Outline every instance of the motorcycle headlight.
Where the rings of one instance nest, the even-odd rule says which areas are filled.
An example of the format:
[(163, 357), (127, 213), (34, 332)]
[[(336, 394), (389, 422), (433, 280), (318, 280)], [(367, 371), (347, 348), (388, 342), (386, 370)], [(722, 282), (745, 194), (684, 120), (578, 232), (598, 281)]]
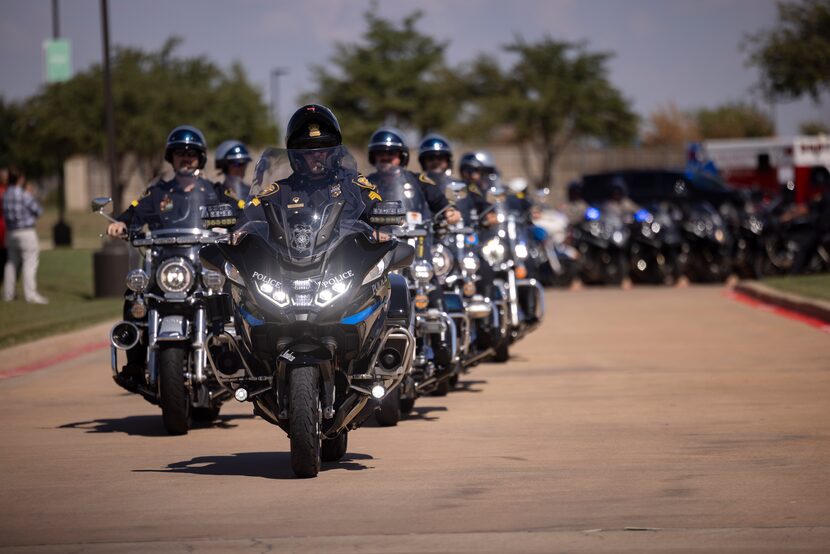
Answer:
[(256, 288), (265, 298), (279, 307), (286, 307), (290, 302), (290, 298), (288, 292), (281, 287), (276, 287), (272, 284), (268, 282), (256, 282)]
[(319, 290), (315, 298), (315, 305), (322, 307), (327, 306), (347, 292), (350, 287), (350, 282), (341, 281), (335, 283), (328, 287)]
[(432, 265), (425, 260), (416, 261), (412, 267), (412, 271), (414, 278), (420, 281), (430, 281), (434, 275), (434, 271)]
[(223, 289), (226, 279), (224, 275), (220, 272), (207, 269), (202, 270), (202, 282), (207, 289), (214, 293), (219, 292)]
[(489, 264), (496, 265), (505, 261), (506, 251), (504, 244), (497, 238), (492, 238), (482, 247), (482, 253)]
[(473, 254), (469, 252), (462, 260), (462, 265), (465, 270), (471, 273), (475, 273), (479, 270), (480, 266), (480, 262), (478, 258)]
[(528, 256), (528, 251), (527, 246), (523, 243), (519, 243), (515, 245), (515, 250), (516, 256), (520, 259), (526, 259)]
[(244, 281), (241, 275), (235, 266), (230, 263), (226, 261), (224, 265), (224, 272), (228, 279), (240, 286), (245, 286)]
[(432, 263), (436, 276), (444, 276), (452, 269), (452, 258), (447, 249), (439, 245), (434, 249), (432, 256)]
[(660, 232), (662, 227), (661, 227), (660, 223), (656, 222), (653, 222), (650, 227), (652, 232), (656, 234)]
[(764, 225), (762, 221), (756, 217), (752, 216), (749, 220), (749, 227), (751, 232), (755, 234), (761, 234), (763, 231)]
[(383, 274), (386, 267), (386, 263), (384, 259), (381, 259), (369, 272), (364, 279), (361, 286), (365, 285), (381, 277)]
[(143, 269), (134, 269), (127, 274), (126, 281), (126, 285), (128, 289), (134, 292), (142, 293), (146, 291), (149, 285), (149, 277)]
[(167, 293), (180, 293), (188, 291), (194, 283), (194, 271), (192, 265), (188, 261), (183, 258), (170, 258), (162, 263), (159, 267), (156, 276), (156, 280), (160, 288)]
[(614, 243), (618, 245), (622, 245), (625, 241), (626, 238), (624, 233), (621, 231), (614, 231), (611, 236), (611, 238)]

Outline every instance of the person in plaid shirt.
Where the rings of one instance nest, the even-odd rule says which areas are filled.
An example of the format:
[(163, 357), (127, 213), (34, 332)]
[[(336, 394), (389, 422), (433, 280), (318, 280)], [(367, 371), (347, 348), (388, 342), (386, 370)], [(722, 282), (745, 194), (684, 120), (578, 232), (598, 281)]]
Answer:
[(17, 267), (22, 264), (22, 274), (24, 298), (28, 303), (45, 304), (49, 301), (38, 293), (36, 283), (36, 275), (39, 262), (39, 247), (35, 224), (42, 211), (42, 207), (24, 184), (25, 180), (23, 176), (15, 171), (10, 171), (8, 187), (3, 198), (3, 214), (6, 226), (6, 245), (8, 256), (4, 269), (3, 295), (5, 301), (12, 301), (15, 296)]

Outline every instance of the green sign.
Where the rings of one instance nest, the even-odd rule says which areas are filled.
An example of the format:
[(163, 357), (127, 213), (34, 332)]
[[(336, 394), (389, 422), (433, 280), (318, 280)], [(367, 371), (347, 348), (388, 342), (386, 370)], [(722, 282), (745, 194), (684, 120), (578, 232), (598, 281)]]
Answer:
[(46, 83), (62, 82), (70, 79), (72, 71), (71, 62), (71, 46), (69, 40), (64, 39), (44, 40), (45, 67)]

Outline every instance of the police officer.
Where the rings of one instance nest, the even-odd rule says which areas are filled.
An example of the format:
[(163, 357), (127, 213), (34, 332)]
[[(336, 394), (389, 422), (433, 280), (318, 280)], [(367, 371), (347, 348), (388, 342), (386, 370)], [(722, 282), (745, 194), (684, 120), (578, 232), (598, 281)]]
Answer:
[(246, 146), (238, 140), (228, 140), (223, 142), (217, 147), (215, 155), (215, 166), (224, 176), (224, 181), (218, 184), (218, 192), (224, 201), (236, 206), (240, 210), (244, 207), (250, 192), (250, 186), (243, 181), (247, 168), (252, 159)]
[(574, 224), (580, 221), (584, 218), (585, 213), (589, 206), (582, 197), (582, 182), (574, 180), (569, 183), (567, 187), (567, 201), (561, 206), (561, 210), (568, 218), (570, 224)]
[(517, 215), (521, 221), (528, 223), (532, 223), (532, 213), (534, 205), (527, 194), (528, 182), (525, 178), (519, 177), (511, 180), (508, 184), (508, 188), (510, 192), (507, 197), (506, 202), (508, 210)]
[(485, 196), (491, 180), (490, 176), (497, 172), (493, 157), (486, 151), (466, 152), (459, 161), (459, 169), (462, 179), (466, 183), (468, 192), (467, 198), (470, 201), (458, 205), (465, 220), (471, 224), (493, 225), (497, 223), (497, 216), (493, 211), (489, 211), (484, 217), (484, 221), (478, 221), (479, 216), (491, 207)]
[(438, 184), (442, 191), (447, 179), (452, 177), (452, 150), (449, 141), (439, 134), (432, 133), (424, 137), (419, 146), (419, 160), (422, 170), (431, 179)]
[(629, 198), (627, 185), (621, 176), (615, 176), (612, 180), (610, 198), (604, 204), (603, 209), (620, 216), (625, 220), (631, 219), (640, 208), (634, 201)]
[[(115, 237), (124, 235), (128, 229), (137, 230), (146, 224), (151, 230), (174, 227), (179, 221), (187, 221), (188, 228), (202, 215), (192, 212), (204, 205), (220, 203), (214, 184), (199, 176), (206, 163), (207, 144), (202, 133), (193, 126), (183, 125), (172, 130), (167, 139), (164, 158), (173, 168), (175, 174), (172, 180), (159, 182), (149, 187), (141, 198), (132, 201), (129, 207), (108, 226), (107, 235)], [(144, 368), (146, 357), (146, 346), (141, 344), (127, 351), (127, 364), (119, 376), (128, 380), (124, 385), (130, 388), (144, 381)], [(125, 299), (124, 314), (125, 320), (133, 319)]]
[(124, 235), (128, 228), (137, 229), (147, 224), (151, 230), (166, 227), (190, 213), (190, 209), (198, 209), (199, 205), (218, 204), (219, 200), (213, 184), (200, 176), (201, 170), (205, 167), (207, 147), (203, 134), (197, 128), (184, 124), (172, 130), (167, 139), (164, 158), (173, 168), (175, 174), (172, 180), (159, 182), (149, 187), (141, 198), (132, 201), (130, 206), (107, 227), (107, 234), (114, 237)]
[(370, 181), (375, 182), (384, 174), (388, 176), (399, 171), (405, 182), (410, 183), (419, 190), (429, 211), (424, 210), (423, 214), (425, 219), (436, 213), (442, 212), (447, 223), (452, 224), (458, 223), (461, 217), (458, 211), (451, 207), (440, 187), (426, 173), (416, 174), (406, 169), (409, 159), (409, 150), (404, 141), (402, 133), (396, 129), (383, 127), (374, 132), (369, 141), (368, 150), (369, 162), (378, 170), (368, 177)]
[(341, 197), (345, 200), (343, 220), (363, 220), (368, 222), (371, 207), (382, 199), (375, 185), (351, 168), (343, 166), (348, 152), (342, 146), (342, 136), (339, 122), (329, 108), (318, 104), (309, 104), (298, 109), (289, 121), (286, 133), (286, 144), (293, 173), (285, 179), (272, 183), (262, 183), (263, 187), (256, 194), (247, 207), (240, 223), (246, 220), (265, 220), (261, 205), (271, 205), (283, 210), (323, 203), (334, 197)]

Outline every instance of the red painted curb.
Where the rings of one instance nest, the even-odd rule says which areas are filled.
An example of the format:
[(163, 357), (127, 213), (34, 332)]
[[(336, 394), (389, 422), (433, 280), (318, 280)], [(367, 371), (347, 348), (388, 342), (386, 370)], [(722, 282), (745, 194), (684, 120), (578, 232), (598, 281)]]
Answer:
[(110, 345), (109, 341), (101, 341), (93, 343), (89, 343), (75, 349), (67, 351), (59, 355), (21, 366), (0, 372), (0, 380), (22, 375), (44, 369), (52, 365), (72, 360), (86, 354), (106, 347)]
[(830, 324), (820, 319), (811, 317), (795, 311), (774, 304), (768, 303), (753, 297), (733, 290), (726, 293), (732, 299), (755, 308), (770, 312), (780, 316), (806, 324), (826, 333), (830, 333)]

